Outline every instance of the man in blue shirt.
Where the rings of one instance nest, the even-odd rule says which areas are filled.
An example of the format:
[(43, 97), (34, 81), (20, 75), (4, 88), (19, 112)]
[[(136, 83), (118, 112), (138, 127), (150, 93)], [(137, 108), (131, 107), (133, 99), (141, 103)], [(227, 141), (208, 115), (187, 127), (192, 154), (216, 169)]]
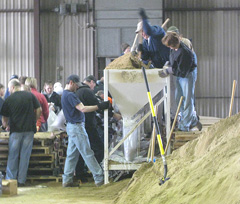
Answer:
[(162, 68), (166, 62), (167, 61), (169, 61), (169, 57), (170, 49), (164, 45), (163, 45), (161, 40), (165, 35), (166, 34), (163, 28), (159, 26), (151, 26), (149, 22), (148, 23), (148, 18), (143, 8), (141, 8), (139, 12), (139, 14), (142, 18), (142, 22), (139, 23), (137, 28), (136, 33), (141, 33), (144, 39), (143, 38), (143, 43), (139, 45), (138, 51), (140, 51), (142, 60), (144, 60), (147, 64), (147, 61), (151, 61), (153, 67), (158, 68)]
[(101, 110), (108, 109), (109, 105), (109, 102), (104, 102), (97, 105), (89, 106), (84, 106), (82, 102), (79, 99), (74, 92), (75, 92), (80, 85), (80, 78), (76, 75), (70, 75), (67, 79), (65, 91), (64, 89), (61, 100), (63, 112), (67, 122), (66, 132), (67, 130), (68, 140), (67, 157), (65, 163), (63, 178), (63, 187), (74, 187), (73, 180), (73, 176), (80, 153), (86, 164), (92, 173), (96, 186), (99, 186), (103, 184), (103, 172), (94, 155), (94, 153), (90, 146), (89, 139), (85, 129), (85, 119), (84, 112), (90, 112), (95, 111), (99, 109)]

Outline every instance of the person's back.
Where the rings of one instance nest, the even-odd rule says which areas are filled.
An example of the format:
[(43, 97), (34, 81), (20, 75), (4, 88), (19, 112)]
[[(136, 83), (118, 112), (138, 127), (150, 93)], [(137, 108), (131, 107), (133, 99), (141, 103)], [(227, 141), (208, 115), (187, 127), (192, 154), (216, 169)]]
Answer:
[(142, 59), (144, 60), (148, 60), (148, 58), (151, 60), (154, 67), (158, 68), (162, 68), (165, 63), (165, 62), (169, 60), (169, 48), (162, 44), (161, 39), (164, 37), (165, 33), (164, 29), (159, 26), (150, 26), (147, 20), (148, 19), (143, 19), (143, 30), (145, 30), (146, 34), (150, 36), (148, 40), (147, 39), (143, 39), (143, 46)]
[(25, 84), (29, 86), (31, 89), (31, 93), (35, 95), (35, 96), (38, 100), (41, 106), (42, 110), (41, 116), (40, 117), (37, 122), (37, 131), (44, 132), (46, 132), (48, 128), (47, 127), (47, 121), (49, 114), (49, 110), (47, 101), (44, 95), (37, 91), (37, 83), (36, 79), (32, 77), (28, 77), (25, 82)]
[[(99, 163), (101, 162), (104, 156), (104, 146), (102, 141), (99, 135), (97, 128), (96, 112), (94, 111), (92, 112), (84, 113), (85, 115), (85, 126), (88, 136), (90, 142), (91, 148), (94, 152), (94, 154), (96, 158)], [(82, 103), (86, 106), (92, 106), (97, 105), (100, 103), (99, 102), (93, 91), (88, 84), (84, 84), (89, 82), (83, 81), (86, 83), (82, 83), (82, 86), (79, 86), (78, 90), (75, 93)], [(84, 179), (82, 175), (83, 175), (84, 170), (83, 166), (84, 166), (83, 160), (80, 155), (79, 161), (77, 165), (76, 172), (76, 176), (82, 179)]]
[[(82, 87), (81, 85), (76, 92), (76, 94), (82, 103), (87, 106), (91, 105), (95, 105), (99, 104), (99, 103), (94, 93), (90, 88), (88, 85), (82, 83)], [(96, 127), (96, 113), (95, 111), (93, 112), (85, 113), (85, 126), (88, 127)]]
[(1, 113), (3, 116), (3, 125), (7, 131), (10, 130), (9, 139), (9, 146), (7, 166), (6, 173), (6, 179), (18, 179), (18, 186), (22, 186), (25, 185), (29, 161), (32, 149), (34, 133), (36, 132), (36, 121), (39, 117), (41, 113), (41, 108), (39, 103), (35, 96), (31, 92), (21, 91), (21, 85), (17, 79), (13, 79), (8, 84), (10, 95), (5, 101), (2, 107)]
[[(10, 116), (11, 116), (10, 121), (11, 132), (21, 132), (32, 131), (36, 132), (36, 119), (34, 113), (34, 109), (32, 101), (34, 96), (32, 93), (24, 91), (19, 91), (10, 95), (6, 100), (6, 104), (8, 104), (7, 108), (10, 110), (8, 112)], [(5, 108), (7, 107), (2, 107)]]

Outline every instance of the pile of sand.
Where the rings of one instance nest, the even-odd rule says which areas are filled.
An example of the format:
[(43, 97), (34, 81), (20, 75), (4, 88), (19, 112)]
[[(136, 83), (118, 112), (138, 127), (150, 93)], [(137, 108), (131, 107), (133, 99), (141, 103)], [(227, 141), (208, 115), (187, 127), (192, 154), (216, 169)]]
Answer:
[(168, 165), (168, 175), (171, 179), (159, 187), (159, 179), (162, 177), (163, 171), (162, 159), (158, 159), (155, 164), (148, 163), (143, 165), (133, 176), (127, 187), (119, 194), (114, 203), (135, 204), (135, 203), (168, 204), (240, 204), (240, 114), (220, 121), (212, 126), (198, 138), (186, 144), (176, 151), (170, 156), (166, 157)]
[(132, 69), (141, 68), (142, 63), (141, 62), (138, 58), (137, 54), (136, 56), (132, 55), (132, 53), (130, 52), (128, 53), (127, 53), (117, 58), (108, 65), (105, 69)]

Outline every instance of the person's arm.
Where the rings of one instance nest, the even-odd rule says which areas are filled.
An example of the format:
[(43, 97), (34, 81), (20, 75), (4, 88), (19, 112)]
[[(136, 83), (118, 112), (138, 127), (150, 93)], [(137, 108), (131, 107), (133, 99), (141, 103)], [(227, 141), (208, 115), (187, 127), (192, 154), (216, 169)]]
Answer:
[(106, 102), (99, 103), (98, 105), (88, 106), (84, 106), (83, 103), (80, 103), (75, 106), (76, 108), (77, 109), (82, 112), (84, 113), (87, 112), (92, 112), (98, 110), (104, 110), (109, 108), (109, 101), (104, 101)]
[(42, 93), (42, 104), (41, 105), (42, 109), (42, 113), (45, 121), (47, 121), (49, 114), (49, 110), (48, 103), (44, 95)]
[(84, 113), (87, 112), (92, 112), (98, 110), (98, 106), (97, 105), (91, 106), (84, 106), (83, 103), (79, 103), (81, 104), (76, 105), (76, 109), (77, 109), (82, 112)]
[(10, 129), (8, 123), (9, 125), (8, 121), (9, 123), (9, 118), (4, 116), (2, 116), (2, 125), (3, 129), (7, 130), (8, 132), (9, 130)]
[(36, 109), (35, 108), (35, 113), (36, 121), (39, 119), (42, 112), (42, 108), (40, 107)]

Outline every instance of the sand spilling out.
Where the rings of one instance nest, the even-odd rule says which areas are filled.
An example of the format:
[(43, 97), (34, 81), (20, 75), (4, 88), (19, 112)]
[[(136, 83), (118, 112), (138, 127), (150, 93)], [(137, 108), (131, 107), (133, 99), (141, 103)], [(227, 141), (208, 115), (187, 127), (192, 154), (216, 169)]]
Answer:
[(126, 188), (119, 194), (114, 203), (129, 203), (174, 204), (240, 204), (240, 114), (220, 121), (212, 126), (198, 138), (186, 144), (176, 151), (171, 155), (166, 157), (168, 165), (168, 175), (171, 179), (163, 185), (159, 186), (159, 180), (162, 176), (164, 171), (161, 159), (158, 159), (155, 164), (150, 163), (142, 165), (140, 169), (136, 171)]
[(121, 56), (117, 58), (108, 65), (105, 69), (132, 69), (141, 68), (142, 63), (141, 62), (138, 58), (138, 55), (134, 56), (129, 52), (130, 53), (126, 53), (126, 54)]

